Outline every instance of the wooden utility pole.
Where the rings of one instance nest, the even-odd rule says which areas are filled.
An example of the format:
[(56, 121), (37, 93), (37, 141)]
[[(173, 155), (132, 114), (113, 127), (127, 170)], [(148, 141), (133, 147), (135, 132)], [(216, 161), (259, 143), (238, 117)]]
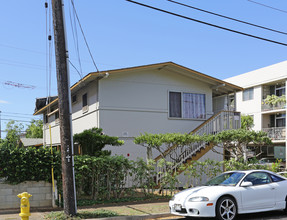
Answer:
[(74, 168), (73, 147), (72, 134), (71, 111), (71, 98), (69, 77), (68, 70), (68, 53), (66, 49), (66, 42), (64, 22), (63, 9), (63, 5), (62, 0), (52, 0), (53, 21), (54, 33), (55, 48), (56, 62), (57, 76), (58, 98), (59, 115), (60, 125), (61, 147), (62, 169), (63, 192), (64, 208), (64, 212), (68, 215), (74, 216), (77, 213), (75, 187)]

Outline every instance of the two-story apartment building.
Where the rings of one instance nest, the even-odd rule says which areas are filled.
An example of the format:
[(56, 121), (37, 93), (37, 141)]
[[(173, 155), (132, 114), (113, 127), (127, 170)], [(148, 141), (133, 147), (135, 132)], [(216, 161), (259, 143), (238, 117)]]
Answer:
[(276, 158), (285, 160), (286, 156), (286, 98), (285, 93), (286, 95), (287, 65), (287, 61), (279, 63), (249, 72), (233, 77), (226, 79), (227, 82), (233, 83), (244, 88), (244, 91), (240, 91), (236, 93), (236, 99), (237, 101), (236, 110), (241, 112), (241, 114), (250, 115), (254, 118), (254, 130), (261, 130), (266, 132), (273, 142), (272, 146), (264, 146), (262, 149), (262, 153), (261, 157), (270, 158)]
[[(241, 90), (242, 88), (177, 64), (170, 62), (99, 72), (90, 73), (71, 87), (72, 113), (72, 117), (73, 133), (79, 133), (86, 129), (97, 127), (103, 128), (104, 133), (111, 136), (116, 136), (125, 141), (125, 145), (118, 147), (107, 146), (106, 149), (111, 150), (113, 154), (123, 155), (131, 159), (135, 159), (138, 157), (146, 158), (146, 148), (133, 144), (133, 138), (145, 132), (152, 133), (176, 133), (174, 132), (186, 133), (190, 132), (205, 122), (216, 113), (222, 110), (229, 110), (230, 103), (226, 102), (221, 102), (222, 98)], [(44, 143), (48, 145), (51, 141), (54, 146), (60, 145), (59, 117), (58, 108), (58, 99), (53, 98), (50, 102), (45, 99), (39, 99), (36, 105), (35, 115), (43, 115), (44, 125)], [(222, 156), (210, 153), (212, 158), (222, 159)], [(241, 121), (238, 114), (233, 120)], [(49, 125), (51, 128), (51, 136), (49, 130)]]

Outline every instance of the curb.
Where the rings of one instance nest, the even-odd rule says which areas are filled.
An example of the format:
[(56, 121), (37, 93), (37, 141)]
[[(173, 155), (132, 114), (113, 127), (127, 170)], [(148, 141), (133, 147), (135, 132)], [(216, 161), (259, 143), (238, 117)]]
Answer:
[[(64, 209), (60, 208), (56, 207), (57, 208), (47, 207), (43, 207), (33, 208), (34, 207), (30, 208), (30, 212), (32, 213), (41, 212), (48, 212), (57, 211), (61, 211)], [(9, 214), (19, 214), (20, 212), (20, 208), (14, 208), (12, 209), (0, 209), (0, 215)]]
[(111, 217), (105, 218), (89, 219), (90, 220), (141, 220), (156, 219), (165, 217), (174, 216), (169, 213), (162, 213), (160, 214), (145, 215), (131, 216), (123, 216)]

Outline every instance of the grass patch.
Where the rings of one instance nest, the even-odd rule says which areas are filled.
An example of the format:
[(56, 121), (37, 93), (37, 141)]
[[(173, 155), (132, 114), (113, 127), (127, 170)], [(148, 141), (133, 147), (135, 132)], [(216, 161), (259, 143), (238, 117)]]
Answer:
[(165, 199), (169, 199), (172, 197), (170, 196), (169, 196), (151, 195), (150, 196), (140, 197), (125, 197), (116, 199), (104, 200), (99, 200), (83, 199), (79, 199), (77, 202), (77, 206), (90, 206), (100, 204), (108, 204), (115, 203), (132, 202), (150, 201), (155, 201)]
[(45, 214), (45, 219), (50, 220), (75, 220), (84, 219), (97, 218), (101, 218), (110, 217), (119, 216), (116, 212), (112, 211), (104, 210), (100, 209), (102, 210), (84, 211), (79, 211), (76, 216), (72, 217), (67, 216), (64, 212), (52, 212), (46, 215)]

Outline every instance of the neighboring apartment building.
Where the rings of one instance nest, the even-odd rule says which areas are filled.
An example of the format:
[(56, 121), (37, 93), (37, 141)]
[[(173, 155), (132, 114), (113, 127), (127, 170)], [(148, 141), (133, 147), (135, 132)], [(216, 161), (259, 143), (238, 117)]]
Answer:
[[(286, 92), (287, 68), (287, 61), (279, 63), (246, 73), (226, 79), (226, 81), (235, 84), (244, 88), (244, 91), (237, 92), (236, 97), (237, 103), (236, 110), (241, 112), (242, 115), (251, 115), (254, 120), (254, 130), (260, 131), (261, 130), (266, 132), (273, 142), (272, 146), (266, 146), (262, 147), (262, 158), (276, 158), (285, 160), (286, 156), (286, 98), (285, 96)], [(283, 101), (272, 104), (266, 100), (278, 99), (278, 97), (285, 98), (285, 102)]]
[[(77, 83), (71, 87), (72, 105), (72, 121), (74, 133), (79, 133), (86, 129), (97, 127), (103, 128), (104, 133), (111, 136), (116, 136), (125, 141), (125, 145), (118, 147), (113, 147), (109, 146), (105, 148), (111, 150), (113, 155), (120, 154), (134, 160), (138, 157), (146, 158), (146, 148), (133, 144), (133, 138), (145, 132), (152, 133), (172, 133), (177, 132), (186, 133), (190, 132), (205, 122), (216, 113), (222, 110), (229, 110), (230, 102), (222, 102), (220, 97), (227, 98), (231, 94), (242, 89), (242, 88), (171, 62), (162, 63), (100, 72), (90, 73)], [(38, 99), (34, 115), (43, 115), (44, 125), (44, 143), (49, 145), (51, 141), (53, 145), (60, 145), (59, 117), (58, 106), (58, 99), (53, 99), (47, 103), (47, 99)], [(237, 117), (229, 116), (233, 119), (240, 123), (240, 118), (237, 114)], [(222, 159), (221, 155), (215, 155), (211, 153), (213, 158)], [(52, 140), (50, 140), (49, 125), (51, 126), (51, 134)], [(221, 100), (216, 105), (216, 100)]]

